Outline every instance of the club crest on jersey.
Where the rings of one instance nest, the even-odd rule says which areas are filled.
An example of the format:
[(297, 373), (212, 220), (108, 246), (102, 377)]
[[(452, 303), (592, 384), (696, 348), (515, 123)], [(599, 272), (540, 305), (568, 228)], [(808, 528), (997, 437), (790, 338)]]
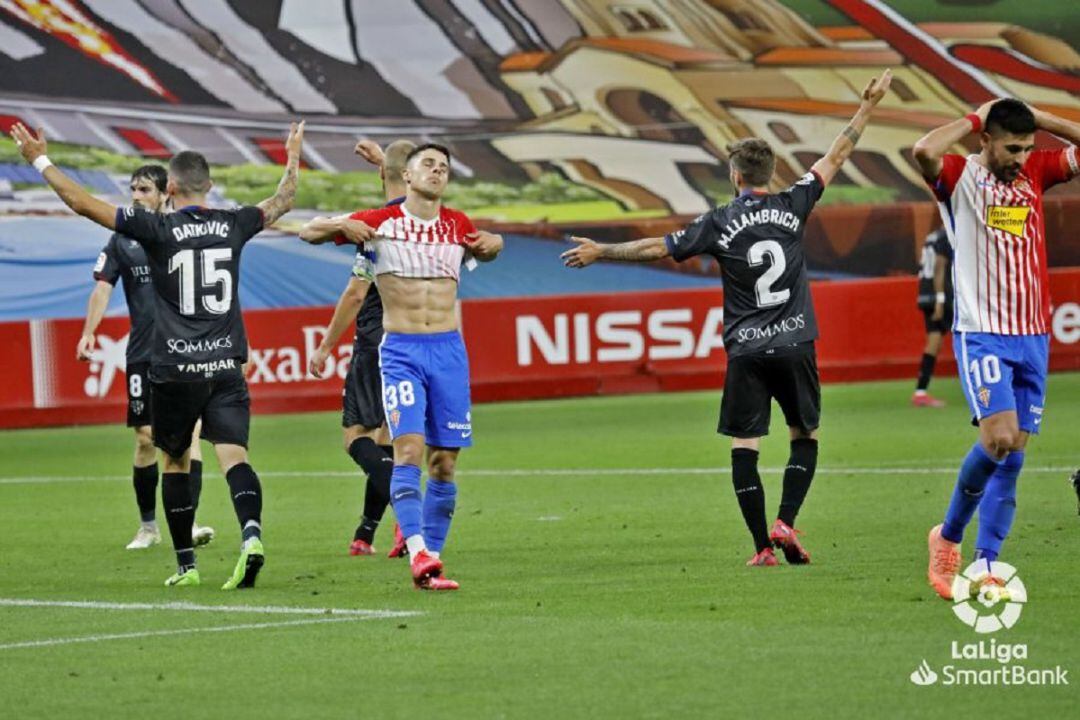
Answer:
[(1017, 237), (1022, 237), (1032, 207), (1027, 206), (998, 206), (992, 205), (987, 207), (986, 214), (986, 223), (989, 227), (1004, 231)]
[(985, 408), (989, 408), (990, 399), (991, 395), (991, 391), (985, 387), (980, 387), (977, 392), (977, 396), (980, 404)]

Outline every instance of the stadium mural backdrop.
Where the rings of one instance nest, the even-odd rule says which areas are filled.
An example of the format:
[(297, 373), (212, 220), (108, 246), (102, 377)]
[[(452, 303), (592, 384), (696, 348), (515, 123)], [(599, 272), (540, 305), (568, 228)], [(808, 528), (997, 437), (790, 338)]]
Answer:
[[(759, 135), (778, 152), (777, 187), (795, 180), (821, 155), (852, 113), (866, 79), (888, 67), (894, 71), (893, 89), (807, 229), (807, 257), (815, 277), (909, 275), (915, 268), (917, 245), (939, 221), (911, 159), (911, 147), (923, 133), (996, 96), (1014, 96), (1067, 118), (1080, 121), (1080, 17), (1069, 3), (1016, 0), (497, 0), (0, 0), (0, 131), (17, 121), (44, 128), (51, 139), (50, 156), (97, 191), (121, 201), (131, 169), (190, 147), (212, 160), (219, 202), (251, 203), (273, 193), (284, 157), (283, 129), (291, 118), (309, 119), (298, 208), (275, 229), (286, 234), (311, 214), (382, 204), (378, 175), (351, 151), (358, 138), (436, 140), (452, 147), (457, 177), (448, 201), (494, 228), (540, 238), (582, 233), (613, 241), (670, 230), (730, 194), (724, 148), (733, 139)], [(64, 213), (6, 137), (0, 140), (0, 216)], [(1080, 265), (1080, 241), (1066, 219), (1080, 215), (1080, 184), (1055, 188), (1046, 201), (1050, 265)], [(667, 271), (715, 276), (710, 262), (690, 262)], [(17, 255), (19, 244), (4, 240), (4, 255)], [(1060, 141), (1040, 135), (1037, 142), (1050, 148)], [(909, 309), (911, 292), (895, 285)], [(320, 312), (304, 322), (325, 323)]]

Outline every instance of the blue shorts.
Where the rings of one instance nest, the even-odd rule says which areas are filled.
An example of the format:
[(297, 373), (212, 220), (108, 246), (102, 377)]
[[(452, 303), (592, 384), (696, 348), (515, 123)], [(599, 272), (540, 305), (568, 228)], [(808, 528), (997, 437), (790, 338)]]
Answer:
[(451, 331), (437, 334), (386, 333), (379, 348), (385, 416), (392, 439), (407, 434), (422, 434), (428, 446), (455, 448), (470, 447), (472, 443), (470, 387), (468, 359), (460, 332)]
[(1049, 335), (1003, 335), (999, 334), (956, 332), (954, 336), (954, 348), (962, 386), (976, 424), (984, 418), (1005, 411), (1016, 411), (1020, 430), (1033, 434), (1038, 433), (1043, 413), (1048, 365)]

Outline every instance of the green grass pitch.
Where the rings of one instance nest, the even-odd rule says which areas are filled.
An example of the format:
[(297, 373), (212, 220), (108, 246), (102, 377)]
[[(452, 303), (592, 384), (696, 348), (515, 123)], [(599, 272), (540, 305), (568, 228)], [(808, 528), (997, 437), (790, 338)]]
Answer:
[[(254, 591), (218, 591), (236, 556), (238, 532), (223, 481), (209, 459), (199, 520), (218, 529), (218, 540), (200, 553), (203, 587), (167, 590), (161, 583), (174, 569), (169, 542), (145, 552), (123, 550), (138, 523), (129, 479), (131, 432), (118, 426), (0, 432), (0, 714), (7, 717), (480, 718), (697, 718), (739, 715), (804, 718), (960, 716), (965, 710), (1008, 717), (1068, 716), (1075, 711), (1080, 668), (1077, 556), (1080, 522), (1068, 476), (1079, 461), (1080, 374), (1051, 377), (1045, 429), (1031, 445), (1020, 486), (1018, 519), (1002, 558), (1017, 566), (1030, 596), (1017, 626), (993, 635), (994, 642), (1027, 644), (1029, 668), (1061, 666), (1070, 671), (1068, 687), (917, 687), (908, 677), (924, 659), (939, 674), (948, 663), (991, 670), (997, 661), (951, 661), (950, 644), (989, 641), (961, 623), (925, 584), (926, 532), (943, 514), (959, 462), (974, 438), (955, 379), (939, 378), (933, 388), (950, 402), (944, 410), (910, 408), (910, 382), (826, 386), (819, 472), (798, 523), (814, 562), (809, 567), (745, 568), (752, 548), (731, 491), (727, 441), (714, 434), (719, 392), (486, 405), (474, 409), (477, 446), (461, 456), (458, 510), (444, 559), (461, 592), (436, 595), (411, 590), (405, 561), (346, 556), (362, 497), (361, 479), (342, 450), (336, 413), (255, 418), (251, 457), (267, 492), (264, 517), (267, 564)], [(770, 510), (775, 512), (788, 442), (777, 433), (766, 440), (761, 460)], [(162, 609), (156, 605), (171, 602), (294, 609), (287, 613)], [(300, 614), (305, 607), (388, 611), (373, 615)], [(91, 601), (88, 607), (12, 605), (12, 600)], [(385, 551), (393, 526), (389, 514), (375, 541)]]

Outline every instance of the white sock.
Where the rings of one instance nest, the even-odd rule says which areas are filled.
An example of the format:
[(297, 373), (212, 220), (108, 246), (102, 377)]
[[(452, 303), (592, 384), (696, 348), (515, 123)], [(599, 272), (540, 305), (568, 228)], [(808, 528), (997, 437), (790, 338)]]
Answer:
[(417, 534), (406, 538), (406, 543), (410, 556), (410, 560), (414, 558), (419, 552), (426, 550), (426, 545), (425, 545), (422, 534)]
[(141, 523), (142, 527), (148, 530), (153, 531), (158, 531), (158, 526), (156, 520), (150, 521)]

